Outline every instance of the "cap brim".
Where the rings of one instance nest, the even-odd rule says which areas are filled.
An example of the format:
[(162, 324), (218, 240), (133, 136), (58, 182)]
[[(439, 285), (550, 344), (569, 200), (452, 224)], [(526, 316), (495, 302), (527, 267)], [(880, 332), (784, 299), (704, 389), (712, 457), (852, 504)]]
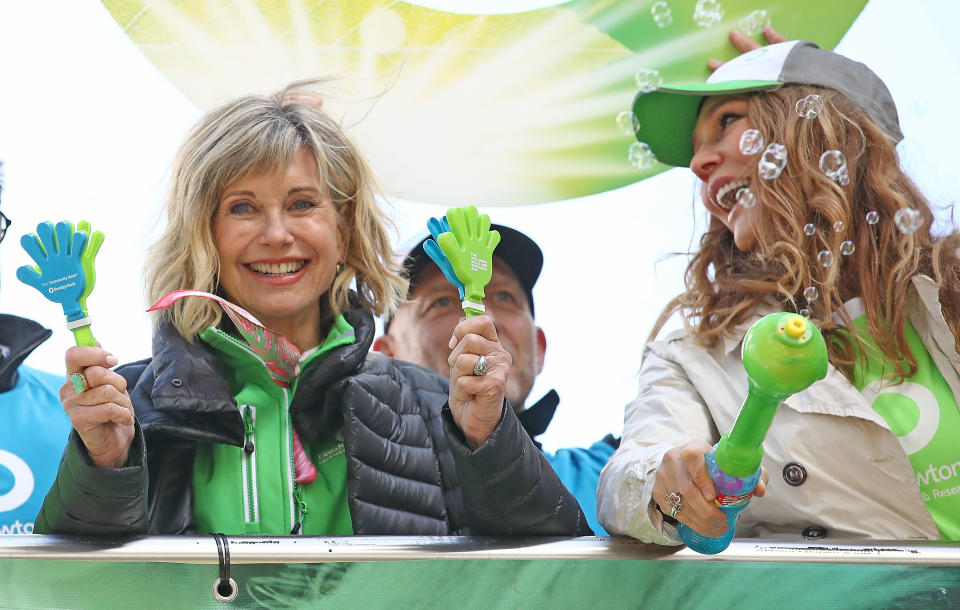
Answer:
[(682, 84), (659, 87), (653, 91), (637, 93), (633, 103), (633, 113), (637, 120), (636, 137), (638, 141), (646, 143), (661, 163), (678, 167), (689, 166), (693, 153), (691, 137), (703, 98), (709, 96), (743, 93), (772, 89), (783, 84), (777, 81), (726, 81), (728, 82)]

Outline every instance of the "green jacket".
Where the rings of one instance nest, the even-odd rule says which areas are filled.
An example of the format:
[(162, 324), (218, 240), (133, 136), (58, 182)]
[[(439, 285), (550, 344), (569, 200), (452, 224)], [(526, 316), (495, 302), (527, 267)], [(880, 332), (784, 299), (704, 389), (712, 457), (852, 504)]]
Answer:
[[(214, 349), (225, 366), (225, 375), (244, 421), (244, 444), (240, 447), (230, 444), (206, 443), (197, 446), (192, 478), (197, 533), (213, 533), (267, 535), (296, 531), (311, 535), (348, 535), (353, 533), (347, 501), (346, 459), (343, 438), (340, 430), (313, 443), (305, 443), (305, 449), (318, 471), (317, 479), (306, 485), (294, 480), (293, 424), (289, 409), (297, 390), (299, 378), (287, 389), (274, 382), (260, 357), (244, 342), (221, 330), (210, 328), (201, 333), (201, 340)], [(332, 349), (355, 342), (354, 329), (339, 315), (324, 342), (301, 362), (301, 377), (307, 378)]]

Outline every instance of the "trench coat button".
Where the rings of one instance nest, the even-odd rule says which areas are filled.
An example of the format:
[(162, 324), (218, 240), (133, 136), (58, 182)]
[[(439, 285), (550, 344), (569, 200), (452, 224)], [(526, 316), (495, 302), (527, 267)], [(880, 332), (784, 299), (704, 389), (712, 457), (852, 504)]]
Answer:
[(804, 466), (795, 462), (790, 462), (783, 467), (782, 475), (785, 482), (791, 486), (798, 486), (803, 484), (807, 478), (807, 473)]
[(802, 533), (802, 537), (807, 540), (816, 540), (824, 538), (826, 535), (826, 529), (820, 526), (811, 526), (804, 529)]
[(182, 380), (178, 378), (174, 378), (171, 382), (174, 387), (181, 387), (183, 382), (182, 381)]

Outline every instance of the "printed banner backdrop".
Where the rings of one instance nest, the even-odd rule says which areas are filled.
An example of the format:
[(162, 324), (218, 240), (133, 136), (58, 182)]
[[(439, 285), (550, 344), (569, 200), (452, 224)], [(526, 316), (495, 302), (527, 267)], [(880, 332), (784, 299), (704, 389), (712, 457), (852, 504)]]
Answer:
[(241, 94), (275, 91), (294, 79), (332, 77), (324, 107), (344, 119), (367, 154), (387, 193), (407, 200), (447, 205), (466, 200), (478, 205), (519, 205), (557, 201), (613, 190), (667, 169), (663, 166), (641, 171), (629, 164), (626, 151), (634, 139), (618, 128), (614, 117), (628, 107), (637, 87), (634, 76), (641, 69), (656, 69), (666, 82), (706, 79), (708, 57), (727, 59), (735, 53), (727, 33), (759, 7), (766, 11), (773, 26), (792, 37), (812, 39), (829, 49), (836, 45), (865, 5), (867, 0), (772, 0), (760, 3), (749, 0), (723, 0), (723, 17), (707, 28), (694, 22), (695, 0), (670, 0), (666, 9), (656, 8), (661, 26), (653, 19), (654, 0), (574, 0), (543, 9), (496, 15), (457, 14), (395, 0), (280, 2), (264, 0), (209, 0), (202, 2), (103, 0), (104, 6), (146, 57), (193, 102), (203, 109)]
[(0, 562), (0, 606), (7, 608), (222, 608), (226, 607), (427, 608), (700, 608), (715, 610), (727, 608), (960, 608), (960, 567), (913, 567), (884, 565), (798, 564), (662, 561), (553, 561), (470, 560), (309, 564), (234, 565), (231, 572), (239, 586), (239, 597), (229, 605), (214, 600), (211, 587), (218, 574), (217, 565), (74, 562), (9, 560)]

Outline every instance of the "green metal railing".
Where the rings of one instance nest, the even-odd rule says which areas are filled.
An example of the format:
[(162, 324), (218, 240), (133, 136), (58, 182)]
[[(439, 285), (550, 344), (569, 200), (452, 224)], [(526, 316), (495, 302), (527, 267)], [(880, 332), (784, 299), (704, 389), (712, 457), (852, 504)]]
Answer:
[[(735, 540), (725, 552), (710, 557), (679, 547), (657, 547), (622, 538), (518, 539), (467, 537), (227, 537), (231, 574), (237, 594), (232, 607), (549, 608), (799, 608), (822, 607), (863, 608), (960, 608), (960, 545), (936, 542)], [(23, 535), (0, 537), (0, 607), (221, 607), (212, 590), (223, 566), (213, 537), (167, 536), (120, 539)]]

